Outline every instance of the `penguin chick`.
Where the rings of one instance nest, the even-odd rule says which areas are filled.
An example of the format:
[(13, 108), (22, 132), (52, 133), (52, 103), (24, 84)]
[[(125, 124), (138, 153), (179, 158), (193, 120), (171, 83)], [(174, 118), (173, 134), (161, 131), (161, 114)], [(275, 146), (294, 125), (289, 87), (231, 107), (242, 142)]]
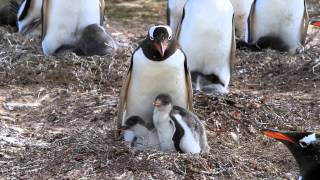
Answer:
[(17, 22), (19, 34), (20, 33), (24, 35), (32, 33), (32, 34), (37, 35), (41, 32), (35, 31), (39, 26), (40, 28), (41, 20), (41, 16), (42, 0), (24, 0), (20, 3), (17, 15), (18, 20)]
[(84, 28), (84, 29), (81, 34), (79, 41), (76, 46), (76, 54), (79, 55), (83, 55), (87, 56), (98, 55), (102, 56), (108, 54), (112, 54), (117, 48), (117, 44), (109, 33), (99, 25), (97, 24), (91, 24)]
[(178, 106), (173, 106), (171, 96), (167, 94), (161, 94), (156, 97), (154, 104), (154, 108), (153, 121), (154, 125), (157, 130), (159, 138), (160, 143), (160, 147), (162, 151), (177, 151), (183, 153), (209, 153), (209, 147), (207, 143), (207, 138), (205, 129), (203, 125), (196, 115), (189, 111), (185, 109)]
[(126, 142), (131, 144), (129, 145), (139, 150), (145, 150), (147, 149), (158, 150), (160, 149), (158, 136), (156, 131), (153, 127), (151, 123), (151, 125), (146, 123), (141, 117), (137, 116), (131, 116), (126, 120), (125, 125), (121, 129), (126, 130), (124, 135), (126, 140), (131, 140)]
[(9, 2), (5, 4), (1, 7), (0, 8), (0, 26), (2, 26), (9, 25), (13, 27), (18, 27), (16, 26), (17, 18), (17, 13), (19, 5), (18, 4), (15, 0), (10, 0)]
[(263, 130), (263, 133), (267, 136), (275, 139), (283, 143), (290, 151), (299, 165), (300, 175), (299, 179), (304, 180), (314, 180), (319, 179), (320, 175), (320, 135), (314, 133), (308, 132), (285, 132), (273, 130)]

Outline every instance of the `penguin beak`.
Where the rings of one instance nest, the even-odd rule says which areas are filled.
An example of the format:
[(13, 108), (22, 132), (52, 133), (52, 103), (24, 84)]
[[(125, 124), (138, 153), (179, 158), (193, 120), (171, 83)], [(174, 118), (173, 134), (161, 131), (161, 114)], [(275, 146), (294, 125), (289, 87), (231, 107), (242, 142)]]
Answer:
[(165, 41), (161, 41), (159, 45), (159, 43), (155, 43), (155, 47), (160, 54), (162, 56), (160, 57), (164, 57), (166, 51), (168, 47), (168, 40), (163, 40)]
[(320, 21), (316, 21), (311, 23), (313, 26), (320, 27)]
[(296, 144), (295, 140), (294, 140), (290, 137), (289, 136), (282, 133), (269, 130), (264, 130), (263, 132), (265, 136), (278, 140), (283, 141), (289, 142), (295, 144)]
[(153, 106), (156, 107), (160, 107), (161, 105), (161, 101), (159, 100), (157, 100), (153, 102)]

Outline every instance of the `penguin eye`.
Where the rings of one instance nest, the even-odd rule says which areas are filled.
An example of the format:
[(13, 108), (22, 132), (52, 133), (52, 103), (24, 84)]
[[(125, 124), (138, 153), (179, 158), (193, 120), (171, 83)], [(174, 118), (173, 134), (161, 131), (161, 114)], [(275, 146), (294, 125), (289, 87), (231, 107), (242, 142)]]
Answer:
[(172, 36), (170, 36), (169, 35), (168, 40), (171, 40), (172, 38)]
[(303, 148), (309, 147), (307, 146), (310, 144), (305, 143), (307, 142), (301, 141), (300, 140), (299, 145)]

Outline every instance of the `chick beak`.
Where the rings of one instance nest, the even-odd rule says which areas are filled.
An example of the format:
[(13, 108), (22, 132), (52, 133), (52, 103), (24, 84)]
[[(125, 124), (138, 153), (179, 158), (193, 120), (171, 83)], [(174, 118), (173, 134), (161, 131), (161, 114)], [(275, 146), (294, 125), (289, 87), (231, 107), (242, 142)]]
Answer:
[(297, 143), (291, 138), (289, 136), (279, 132), (277, 132), (266, 130), (267, 131), (263, 131), (264, 135), (268, 137), (273, 138), (277, 140), (280, 140), (285, 141), (295, 144)]
[(153, 106), (156, 107), (160, 107), (161, 105), (161, 101), (159, 100), (157, 100), (153, 102)]

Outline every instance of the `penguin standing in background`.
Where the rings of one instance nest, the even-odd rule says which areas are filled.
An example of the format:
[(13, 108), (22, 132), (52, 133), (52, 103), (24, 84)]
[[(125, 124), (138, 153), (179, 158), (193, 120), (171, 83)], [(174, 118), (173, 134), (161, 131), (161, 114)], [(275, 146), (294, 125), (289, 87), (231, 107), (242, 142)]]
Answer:
[(303, 47), (306, 37), (308, 26), (308, 19), (309, 19), (305, 0), (256, 0), (254, 3), (253, 8), (251, 12), (249, 23), (249, 44), (255, 45), (258, 49), (267, 48), (275, 49), (281, 51), (287, 51), (291, 53), (299, 53), (303, 51)]
[(235, 35), (242, 41), (246, 42), (247, 44), (249, 37), (249, 25), (248, 20), (249, 22), (249, 17), (254, 0), (230, 0), (231, 4), (232, 3), (234, 10), (235, 31)]
[(153, 109), (151, 105), (157, 95), (161, 93), (168, 93), (174, 97), (173, 102), (174, 105), (178, 105), (185, 108), (192, 109), (192, 87), (190, 75), (188, 70), (187, 61), (185, 55), (179, 47), (177, 41), (172, 36), (172, 31), (170, 27), (165, 25), (158, 25), (150, 28), (146, 39), (142, 41), (138, 48), (134, 52), (131, 59), (131, 65), (125, 81), (122, 87), (119, 106), (118, 117), (118, 128), (125, 124), (125, 119), (131, 116), (139, 116), (146, 121), (147, 124), (152, 124), (152, 119)]
[(19, 5), (16, 0), (10, 0), (9, 2), (0, 7), (0, 26), (2, 26), (9, 25), (13, 27), (16, 27), (17, 17), (17, 13)]
[(189, 111), (185, 109), (178, 106), (173, 106), (171, 96), (167, 94), (161, 94), (156, 97), (154, 104), (153, 122), (158, 134), (161, 151), (177, 151), (183, 153), (209, 153), (209, 145), (208, 147), (206, 132), (204, 126), (196, 115)]
[(177, 32), (179, 32), (179, 28), (180, 24), (183, 14), (183, 9), (185, 4), (187, 0), (168, 0), (167, 5), (167, 23), (171, 28), (173, 32), (173, 36), (175, 37)]
[(34, 30), (41, 24), (41, 16), (42, 0), (23, 0), (20, 5), (19, 8), (17, 16), (18, 20), (17, 22), (18, 26), (18, 32), (24, 35), (25, 35), (35, 31)]
[(297, 162), (299, 166), (300, 171), (300, 175), (299, 180), (314, 180), (319, 179), (320, 175), (320, 135), (314, 133), (308, 132), (283, 132), (272, 130), (264, 130), (263, 133), (267, 136), (275, 139), (285, 144), (292, 154)]
[(124, 133), (125, 139), (129, 140), (125, 143), (129, 143), (130, 146), (135, 148), (139, 150), (147, 150), (145, 149), (154, 150), (160, 150), (159, 141), (159, 140), (156, 129), (152, 126), (151, 125), (146, 123), (141, 117), (137, 116), (131, 116), (125, 121), (125, 125), (120, 129), (125, 130), (125, 135)]
[(180, 29), (179, 42), (183, 50), (186, 54), (192, 78), (193, 85), (195, 89), (211, 93), (217, 92), (220, 93), (227, 93), (231, 75), (231, 70), (233, 66), (235, 57), (235, 41), (233, 17), (234, 14), (232, 5), (229, 0), (202, 0), (200, 4), (198, 0), (188, 0), (185, 5), (184, 10), (184, 14)]
[(103, 17), (101, 17), (102, 13), (100, 8), (101, 2), (100, 0), (70, 0), (66, 1), (62, 0), (43, 0), (42, 11), (42, 46), (43, 50), (46, 55), (53, 55), (60, 48), (64, 46), (74, 46), (78, 41), (81, 35), (82, 30), (86, 27), (92, 24), (100, 24)]

